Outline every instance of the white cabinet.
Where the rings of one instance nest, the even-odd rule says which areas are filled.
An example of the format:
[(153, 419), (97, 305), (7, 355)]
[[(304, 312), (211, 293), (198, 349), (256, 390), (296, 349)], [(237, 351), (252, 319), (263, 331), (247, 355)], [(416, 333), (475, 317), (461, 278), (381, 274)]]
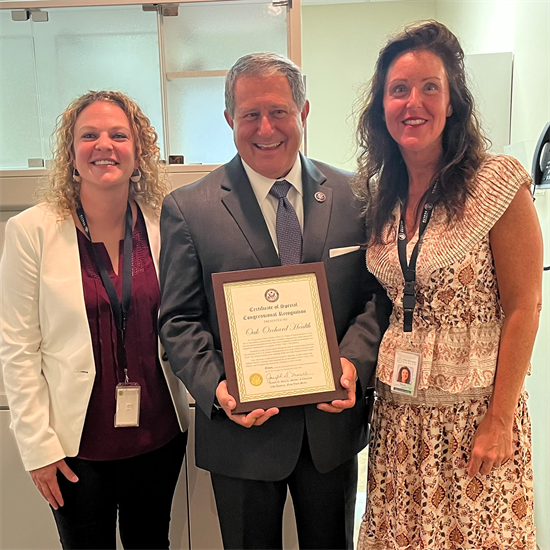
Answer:
[[(194, 431), (195, 409), (192, 405), (191, 412), (191, 424), (189, 434), (188, 455), (188, 476), (189, 504), (191, 540), (191, 550), (214, 550), (223, 548), (215, 501), (209, 473), (195, 466), (194, 443)], [(283, 528), (283, 545), (286, 550), (293, 550), (298, 549), (298, 542), (292, 500), (288, 496), (285, 510)]]
[[(2, 451), (0, 457), (0, 474), (1, 478), (0, 501), (0, 549), (50, 550), (61, 548), (53, 516), (49, 507), (35, 487), (28, 473), (24, 470), (13, 434), (9, 428), (10, 414), (8, 410), (0, 410), (0, 438)], [(214, 497), (209, 473), (195, 466), (194, 445), (194, 408), (192, 408), (186, 461), (182, 469), (174, 498), (170, 533), (171, 549), (176, 550), (214, 550), (223, 548)], [(284, 532), (284, 546), (286, 550), (296, 550), (298, 546), (292, 503), (289, 497), (285, 511)]]
[[(9, 428), (10, 418), (9, 410), (0, 410), (0, 439), (1, 443), (0, 470), (1, 487), (0, 492), (0, 549), (52, 550), (61, 548), (53, 515), (48, 505), (34, 485), (29, 474), (24, 469), (13, 433)], [(174, 499), (170, 532), (171, 547), (175, 550), (189, 550), (189, 527), (187, 503), (187, 473), (184, 466), (181, 472)], [(117, 547), (121, 548), (119, 540)]]
[(10, 420), (10, 414), (8, 410), (0, 410), (0, 439), (1, 443), (0, 466), (1, 487), (0, 492), (0, 548), (13, 550), (18, 549), (46, 549), (51, 550), (61, 548), (57, 531), (52, 513), (47, 504), (34, 485), (29, 474), (24, 469), (13, 433), (9, 428)]

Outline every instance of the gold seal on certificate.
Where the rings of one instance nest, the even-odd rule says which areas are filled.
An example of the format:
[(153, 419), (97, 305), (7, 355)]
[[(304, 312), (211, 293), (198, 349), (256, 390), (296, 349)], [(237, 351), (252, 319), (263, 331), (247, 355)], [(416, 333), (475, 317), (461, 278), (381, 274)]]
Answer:
[(254, 386), (259, 386), (263, 383), (263, 379), (261, 375), (257, 373), (255, 373), (250, 376), (250, 383)]
[(257, 408), (279, 407), (322, 402), (346, 398), (346, 392), (339, 382), (342, 371), (323, 262), (212, 274), (228, 390), (238, 401), (234, 413), (248, 412)]

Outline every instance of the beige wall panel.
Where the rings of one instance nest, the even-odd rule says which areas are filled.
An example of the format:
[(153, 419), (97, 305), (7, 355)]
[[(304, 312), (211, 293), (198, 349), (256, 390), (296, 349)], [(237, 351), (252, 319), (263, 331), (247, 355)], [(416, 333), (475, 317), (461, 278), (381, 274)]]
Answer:
[(41, 170), (9, 171), (0, 171), (0, 211), (13, 210), (21, 211), (36, 203), (36, 201), (33, 196), (40, 182), (45, 180), (48, 171), (40, 169)]
[(0, 548), (13, 550), (20, 549), (52, 550), (61, 548), (53, 516), (47, 504), (34, 485), (29, 474), (24, 470), (15, 439), (12, 432), (9, 428), (10, 414), (8, 410), (0, 410), (0, 441), (1, 445), (0, 462)]
[[(194, 430), (195, 410), (194, 406), (191, 410), (191, 427), (189, 431), (188, 453), (187, 457), (188, 463), (189, 508), (191, 532), (191, 549), (196, 550), (211, 550), (223, 548), (222, 540), (217, 515), (217, 510), (211, 483), (210, 473), (195, 466), (195, 456), (194, 449), (195, 443)], [(295, 550), (299, 548), (292, 500), (289, 495), (286, 503), (283, 522), (283, 547), (287, 550)], [(173, 513), (173, 522), (178, 520), (177, 516)]]
[[(34, 485), (29, 474), (24, 470), (13, 433), (9, 428), (10, 414), (8, 410), (0, 410), (0, 441), (2, 451), (0, 455), (0, 481), (1, 485), (0, 496), (0, 549), (52, 550), (61, 548), (55, 522), (49, 507)], [(183, 466), (176, 490), (172, 511), (172, 519), (170, 531), (171, 548), (175, 550), (189, 550), (189, 529), (187, 507), (186, 472)], [(117, 535), (117, 548), (122, 547)]]

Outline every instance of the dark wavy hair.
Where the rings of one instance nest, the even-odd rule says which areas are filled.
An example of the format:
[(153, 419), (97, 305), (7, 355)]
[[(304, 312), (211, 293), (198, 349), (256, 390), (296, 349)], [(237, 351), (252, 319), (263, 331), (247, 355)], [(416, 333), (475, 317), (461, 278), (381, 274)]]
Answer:
[(394, 218), (393, 211), (399, 202), (405, 203), (408, 195), (408, 173), (398, 146), (389, 133), (384, 118), (383, 100), (386, 78), (390, 67), (399, 56), (410, 51), (427, 50), (438, 56), (442, 61), (448, 78), (452, 113), (447, 119), (442, 138), (443, 154), (432, 181), (438, 180), (436, 200), (446, 208), (448, 222), (460, 216), (473, 179), (487, 151), (488, 141), (482, 132), (479, 119), (475, 112), (473, 96), (467, 88), (464, 64), (464, 53), (455, 35), (441, 23), (431, 20), (413, 24), (391, 39), (380, 52), (374, 75), (369, 83), (364, 101), (360, 108), (357, 136), (359, 153), (358, 160), (358, 170), (352, 184), (355, 194), (365, 202), (364, 214), (367, 226), (367, 242), (371, 244), (382, 244), (384, 227)]

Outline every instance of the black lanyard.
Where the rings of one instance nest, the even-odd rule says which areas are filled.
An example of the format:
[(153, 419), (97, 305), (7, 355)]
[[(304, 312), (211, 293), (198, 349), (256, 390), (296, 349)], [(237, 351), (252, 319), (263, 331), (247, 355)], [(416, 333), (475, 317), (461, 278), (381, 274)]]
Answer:
[(125, 336), (126, 324), (130, 308), (131, 298), (132, 253), (132, 227), (133, 223), (130, 203), (128, 203), (126, 213), (126, 221), (124, 243), (122, 295), (122, 304), (119, 300), (114, 286), (107, 272), (105, 265), (94, 244), (92, 239), (83, 208), (79, 205), (76, 212), (83, 228), (91, 243), (93, 252), (103, 285), (108, 295), (116, 325), (121, 332), (123, 348), (125, 345)]
[(404, 319), (404, 332), (412, 332), (412, 328), (413, 314), (416, 302), (415, 283), (416, 285), (416, 265), (423, 235), (431, 218), (434, 206), (435, 190), (436, 184), (434, 184), (423, 208), (422, 215), (419, 227), (419, 236), (411, 255), (410, 262), (407, 262), (407, 242), (404, 217), (405, 212), (402, 212), (399, 225), (398, 240), (398, 254), (405, 282), (403, 299)]

